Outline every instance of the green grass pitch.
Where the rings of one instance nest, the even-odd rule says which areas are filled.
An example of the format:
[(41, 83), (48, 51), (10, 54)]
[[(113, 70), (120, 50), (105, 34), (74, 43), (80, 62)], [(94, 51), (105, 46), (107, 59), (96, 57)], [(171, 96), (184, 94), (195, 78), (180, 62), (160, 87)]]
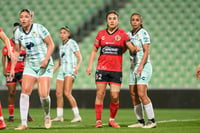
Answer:
[[(115, 121), (122, 127), (118, 129), (112, 128), (108, 126), (109, 109), (104, 109), (102, 115), (103, 128), (95, 128), (95, 109), (80, 109), (80, 113), (82, 117), (83, 121), (78, 123), (70, 123), (73, 116), (71, 109), (67, 108), (64, 109), (64, 122), (53, 122), (51, 129), (45, 130), (43, 120), (43, 110), (40, 108), (30, 108), (30, 112), (33, 118), (34, 118), (34, 122), (28, 122), (29, 129), (24, 131), (15, 131), (14, 128), (18, 126), (20, 123), (19, 113), (19, 109), (15, 109), (15, 122), (7, 122), (8, 114), (8, 109), (4, 108), (3, 111), (4, 118), (6, 122), (7, 128), (4, 130), (0, 130), (0, 132), (7, 133), (29, 132), (34, 133), (61, 133), (65, 132), (74, 133), (129, 133), (127, 132), (136, 133), (200, 133), (200, 109), (155, 109), (155, 114), (157, 123), (157, 127), (152, 129), (132, 128), (128, 128), (127, 126), (136, 122), (136, 119), (133, 112), (133, 109), (119, 109)], [(53, 119), (56, 115), (56, 110), (54, 107), (51, 111), (51, 116)]]

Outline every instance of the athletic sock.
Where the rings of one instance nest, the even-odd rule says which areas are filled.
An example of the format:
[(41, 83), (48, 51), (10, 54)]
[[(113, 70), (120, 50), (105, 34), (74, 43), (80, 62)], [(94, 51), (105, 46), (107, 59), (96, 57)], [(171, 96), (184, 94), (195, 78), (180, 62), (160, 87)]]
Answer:
[(42, 98), (40, 97), (41, 104), (43, 109), (44, 109), (45, 115), (50, 115), (50, 111), (51, 101), (50, 96), (45, 97), (47, 98)]
[(8, 105), (9, 115), (10, 116), (14, 116), (14, 104), (12, 105)]
[(110, 105), (110, 120), (115, 118), (116, 115), (119, 107), (119, 103), (115, 104), (111, 102)]
[(137, 120), (141, 120), (144, 119), (144, 115), (143, 106), (141, 102), (140, 104), (138, 104), (134, 106), (134, 110)]
[(103, 104), (95, 104), (95, 109), (96, 117), (96, 121), (101, 121), (101, 116), (103, 108)]
[(29, 96), (25, 94), (21, 93), (20, 98), (20, 112), (21, 120), (21, 124), (27, 126), (27, 118), (29, 106)]
[(146, 111), (147, 117), (149, 120), (154, 119), (154, 113), (152, 103), (150, 102), (149, 104), (145, 105), (144, 106), (144, 107)]
[(78, 107), (73, 107), (72, 109), (74, 116), (75, 117), (79, 116), (79, 111)]
[(63, 117), (63, 108), (57, 107), (57, 117)]

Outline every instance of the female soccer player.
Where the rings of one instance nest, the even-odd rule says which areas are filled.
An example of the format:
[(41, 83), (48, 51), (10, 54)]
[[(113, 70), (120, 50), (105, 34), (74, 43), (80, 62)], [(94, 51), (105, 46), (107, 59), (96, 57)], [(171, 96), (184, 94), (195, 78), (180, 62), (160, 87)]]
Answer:
[[(128, 32), (128, 34), (132, 42), (135, 46), (139, 46), (141, 50), (137, 53), (135, 54), (131, 54), (131, 67), (130, 72), (129, 87), (132, 100), (134, 107), (134, 111), (138, 120), (138, 123), (128, 126), (129, 127), (136, 127), (151, 128), (156, 127), (156, 123), (154, 118), (154, 114), (153, 107), (151, 101), (147, 95), (147, 86), (152, 74), (152, 67), (150, 61), (149, 51), (150, 47), (150, 37), (148, 33), (143, 27), (142, 25), (143, 23), (141, 15), (137, 13), (133, 13), (130, 19), (130, 23), (132, 27), (132, 31)], [(143, 105), (146, 112), (148, 118), (148, 122), (145, 124), (143, 113)]]
[(51, 127), (50, 110), (50, 95), (49, 97), (51, 79), (53, 74), (53, 61), (51, 57), (54, 48), (54, 44), (49, 33), (47, 29), (41, 25), (36, 23), (33, 23), (33, 12), (28, 9), (24, 9), (20, 11), (20, 18), (19, 16), (21, 27), (16, 30), (14, 36), (15, 49), (14, 50), (14, 56), (12, 56), (12, 63), (11, 67), (10, 78), (13, 78), (15, 73), (14, 70), (16, 63), (20, 53), (21, 47), (21, 46), (25, 49), (26, 53), (25, 67), (24, 70), (22, 80), (22, 89), (20, 99), (20, 107), (21, 121), (21, 125), (17, 128), (14, 129), (18, 130), (23, 130), (28, 129), (27, 124), (27, 117), (29, 105), (29, 97), (36, 82), (38, 83), (38, 91), (40, 98), (41, 104), (44, 110), (44, 120), (45, 126), (47, 129)]
[(80, 65), (82, 61), (82, 57), (77, 43), (72, 38), (71, 40), (71, 36), (70, 29), (67, 27), (69, 26), (65, 26), (60, 29), (60, 37), (62, 41), (62, 42), (60, 45), (60, 57), (59, 61), (55, 67), (54, 66), (54, 71), (59, 67), (60, 67), (56, 83), (56, 87), (57, 107), (57, 117), (52, 121), (63, 121), (63, 91), (70, 104), (71, 105), (74, 116), (74, 119), (70, 122), (79, 122), (82, 120), (79, 114), (78, 106), (77, 105), (76, 101), (72, 95), (72, 90), (73, 84), (79, 69)]
[(108, 83), (110, 86), (110, 97), (111, 95), (110, 111), (109, 126), (111, 126), (115, 128), (119, 128), (120, 126), (116, 123), (114, 119), (117, 113), (119, 106), (119, 94), (121, 85), (122, 75), (122, 54), (126, 51), (126, 47), (132, 52), (136, 52), (136, 49), (139, 50), (133, 46), (128, 36), (125, 32), (125, 31), (119, 28), (118, 27), (119, 20), (119, 16), (117, 12), (113, 10), (109, 12), (108, 12), (106, 16), (107, 28), (103, 30), (99, 31), (99, 32), (96, 37), (95, 43), (91, 53), (87, 70), (87, 74), (90, 75), (91, 73), (92, 68), (92, 64), (96, 56), (98, 50), (101, 46), (100, 55), (98, 61), (95, 78), (96, 80), (96, 88), (97, 88), (95, 104), (96, 120), (96, 126), (97, 128), (102, 127), (101, 114), (102, 114), (104, 97), (105, 97), (106, 87)]
[[(9, 93), (8, 98), (8, 105), (9, 115), (8, 122), (13, 122), (14, 120), (14, 107), (15, 101), (16, 87), (17, 81), (21, 84), (22, 80), (22, 76), (24, 68), (24, 64), (25, 56), (26, 55), (25, 50), (21, 49), (19, 58), (16, 65), (15, 70), (15, 78), (13, 78), (11, 82), (9, 79), (11, 66), (11, 60), (9, 56), (8, 58), (8, 51), (6, 46), (4, 46), (2, 52), (3, 56), (2, 57), (3, 73), (6, 78), (7, 85)], [(12, 52), (14, 52), (14, 46), (13, 37), (10, 41)], [(14, 23), (14, 27), (13, 34), (20, 25), (19, 23)], [(28, 121), (33, 121), (33, 120), (29, 113), (28, 114)], [(7, 67), (6, 64), (6, 57), (7, 59)]]
[[(10, 53), (11, 49), (10, 42), (8, 38), (1, 28), (0, 26), (0, 38), (4, 43), (7, 47), (8, 49), (8, 55), (11, 56), (11, 51)], [(1, 102), (0, 103), (0, 129), (5, 129), (6, 127), (6, 126), (3, 116)]]

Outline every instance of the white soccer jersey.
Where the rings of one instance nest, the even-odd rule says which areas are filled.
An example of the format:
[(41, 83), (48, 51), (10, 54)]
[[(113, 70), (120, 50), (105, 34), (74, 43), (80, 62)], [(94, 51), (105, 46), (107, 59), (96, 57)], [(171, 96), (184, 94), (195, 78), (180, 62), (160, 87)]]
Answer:
[[(150, 44), (150, 37), (148, 33), (145, 29), (142, 28), (138, 30), (134, 36), (132, 32), (133, 31), (131, 31), (127, 33), (131, 40), (131, 42), (135, 45), (133, 46), (138, 46), (140, 47), (140, 51), (133, 55), (131, 55), (131, 59), (133, 60), (134, 64), (139, 64), (141, 61), (144, 53), (143, 50), (143, 45), (146, 44)], [(148, 55), (147, 63), (148, 62), (150, 62), (150, 55)]]
[(77, 64), (77, 58), (75, 54), (74, 53), (74, 52), (79, 51), (79, 47), (77, 43), (75, 43), (77, 42), (71, 39), (70, 39), (63, 45), (61, 42), (60, 46), (59, 50), (60, 48), (59, 54), (60, 52), (61, 65), (61, 69), (63, 72), (68, 71), (72, 71), (73, 67), (75, 67)]
[[(47, 46), (44, 42), (43, 39), (47, 37), (49, 34), (49, 33), (45, 27), (40, 24), (35, 23), (33, 24), (32, 24), (31, 28), (29, 32), (30, 33), (25, 33), (23, 29), (21, 27), (17, 29), (14, 35), (14, 40), (15, 44), (20, 44), (26, 51), (26, 63), (29, 63), (30, 66), (35, 67), (39, 67), (41, 62), (46, 56), (47, 50)], [(50, 58), (51, 62), (52, 64), (52, 58)]]

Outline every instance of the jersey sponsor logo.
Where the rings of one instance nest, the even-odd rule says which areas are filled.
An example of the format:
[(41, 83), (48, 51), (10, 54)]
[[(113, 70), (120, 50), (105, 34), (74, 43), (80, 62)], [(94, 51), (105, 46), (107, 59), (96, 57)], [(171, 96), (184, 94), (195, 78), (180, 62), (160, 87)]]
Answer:
[(61, 57), (62, 59), (65, 55), (65, 53), (61, 53)]
[(101, 54), (105, 54), (118, 55), (122, 55), (122, 47), (110, 46), (104, 46), (103, 48), (102, 46), (101, 53)]
[(102, 35), (101, 40), (105, 40), (105, 36), (103, 36)]
[(115, 39), (116, 41), (120, 41), (121, 40), (121, 36), (117, 35), (116, 34)]
[(26, 47), (29, 51), (33, 46), (34, 48), (34, 43), (30, 42), (27, 42), (26, 45)]

